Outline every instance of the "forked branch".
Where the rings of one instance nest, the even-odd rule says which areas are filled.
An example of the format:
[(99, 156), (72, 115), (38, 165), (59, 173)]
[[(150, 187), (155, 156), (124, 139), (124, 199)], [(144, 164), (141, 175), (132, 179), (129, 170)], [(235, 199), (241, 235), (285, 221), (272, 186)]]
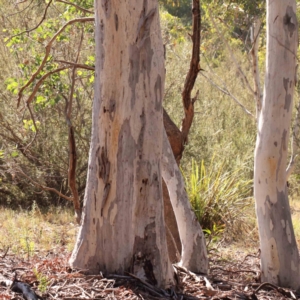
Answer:
[(38, 68), (36, 72), (32, 74), (31, 78), (28, 81), (20, 90), (18, 94), (17, 107), (19, 107), (21, 99), (22, 99), (24, 90), (33, 82), (45, 65), (46, 64), (50, 54), (51, 47), (53, 43), (56, 39), (60, 33), (64, 31), (66, 27), (72, 24), (80, 22), (81, 23), (94, 21), (94, 17), (86, 17), (84, 18), (77, 18), (69, 21), (57, 31), (48, 43), (45, 48), (45, 55), (40, 66)]

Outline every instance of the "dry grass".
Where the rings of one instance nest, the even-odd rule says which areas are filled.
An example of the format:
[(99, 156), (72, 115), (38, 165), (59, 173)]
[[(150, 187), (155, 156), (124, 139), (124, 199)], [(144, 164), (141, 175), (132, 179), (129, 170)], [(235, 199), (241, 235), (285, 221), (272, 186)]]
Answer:
[(42, 250), (49, 250), (58, 247), (65, 246), (70, 252), (73, 248), (76, 236), (77, 227), (74, 221), (73, 212), (68, 209), (56, 208), (52, 207), (46, 212), (42, 213), (35, 203), (30, 210), (23, 210), (15, 211), (8, 208), (0, 208), (0, 249), (5, 249), (9, 248), (14, 254), (28, 257), (32, 256), (36, 252)]
[[(70, 252), (73, 248), (76, 238), (78, 227), (74, 220), (73, 211), (70, 209), (53, 207), (42, 213), (38, 206), (34, 204), (30, 210), (20, 210), (16, 211), (8, 208), (0, 208), (0, 249), (5, 250), (8, 248), (13, 253), (19, 256), (27, 257), (32, 256), (38, 251), (46, 251), (63, 246)], [(220, 249), (220, 244), (226, 247), (221, 250), (224, 254), (228, 251), (229, 260), (231, 255), (235, 255), (236, 252), (243, 251), (255, 253), (259, 247), (258, 235), (258, 231), (255, 218), (254, 205), (247, 209), (248, 221), (249, 224), (247, 232), (240, 232), (239, 236), (236, 236), (234, 240), (223, 238), (222, 234), (214, 242), (210, 243), (209, 248), (212, 252), (216, 248)], [(291, 201), (291, 205), (292, 217), (296, 239), (300, 250), (300, 200), (294, 197)]]
[(292, 220), (295, 234), (297, 243), (298, 245), (298, 249), (300, 249), (300, 201), (299, 197), (297, 198), (293, 197), (290, 202), (292, 215)]

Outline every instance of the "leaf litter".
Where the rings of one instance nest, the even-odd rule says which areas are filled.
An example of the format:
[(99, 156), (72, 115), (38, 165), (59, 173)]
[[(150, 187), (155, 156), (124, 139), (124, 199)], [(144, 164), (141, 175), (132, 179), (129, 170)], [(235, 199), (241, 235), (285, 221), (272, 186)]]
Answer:
[(22, 294), (12, 291), (11, 286), (14, 279), (29, 285), (38, 298), (27, 298), (31, 299), (48, 299), (77, 300), (83, 299), (88, 300), (106, 299), (117, 300), (122, 299), (126, 300), (147, 299), (151, 300), (158, 299), (190, 300), (203, 299), (244, 300), (295, 299), (300, 299), (300, 295), (297, 295), (295, 291), (278, 287), (269, 283), (260, 284), (259, 254), (246, 254), (239, 252), (230, 260), (226, 260), (216, 254), (210, 254), (210, 270), (208, 275), (196, 274), (174, 264), (174, 270), (177, 283), (177, 287), (166, 290), (160, 289), (144, 281), (129, 273), (124, 275), (110, 274), (104, 276), (100, 273), (96, 275), (86, 275), (86, 270), (72, 270), (68, 264), (70, 253), (64, 246), (48, 251), (40, 251), (28, 260), (4, 250), (0, 250), (0, 300), (11, 299), (17, 300), (26, 299)]

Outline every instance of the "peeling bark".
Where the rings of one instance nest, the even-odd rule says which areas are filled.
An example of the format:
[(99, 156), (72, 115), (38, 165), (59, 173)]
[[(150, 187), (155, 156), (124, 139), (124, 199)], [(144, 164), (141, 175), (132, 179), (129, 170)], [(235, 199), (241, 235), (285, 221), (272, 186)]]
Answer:
[(89, 270), (90, 273), (118, 273), (131, 272), (152, 284), (164, 287), (174, 284), (173, 271), (168, 256), (163, 214), (161, 163), (163, 123), (162, 116), (162, 99), (164, 91), (164, 62), (162, 41), (160, 31), (157, 1), (139, 0), (121, 1), (115, 0), (95, 1), (96, 29), (96, 60), (95, 97), (93, 105), (93, 115), (92, 134), (88, 174), (81, 228), (70, 261), (73, 267)]
[(254, 192), (259, 229), (261, 254), (261, 276), (262, 280), (281, 286), (296, 289), (300, 289), (299, 274), (299, 255), (293, 229), (286, 185), (287, 175), (286, 171), (289, 133), (291, 120), (292, 105), (295, 83), (296, 55), (298, 44), (298, 25), (296, 15), (296, 4), (294, 0), (281, 1), (277, 0), (267, 0), (267, 53), (265, 87), (261, 113), (259, 118), (257, 139), (255, 153), (254, 178)]
[(208, 269), (208, 259), (206, 250), (205, 239), (200, 225), (191, 207), (184, 185), (181, 173), (175, 160), (166, 133), (164, 133), (163, 144), (162, 176), (168, 188), (173, 209), (175, 214), (182, 246), (182, 251), (180, 263), (178, 264), (196, 273), (207, 273)]

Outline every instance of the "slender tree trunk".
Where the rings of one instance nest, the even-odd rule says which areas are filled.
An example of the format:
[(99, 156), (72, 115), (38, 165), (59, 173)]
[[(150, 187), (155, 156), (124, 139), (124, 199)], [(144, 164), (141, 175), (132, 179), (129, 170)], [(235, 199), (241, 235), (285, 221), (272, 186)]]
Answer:
[(162, 111), (162, 99), (164, 92), (164, 53), (160, 30), (157, 0), (118, 0), (104, 1), (96, 0), (95, 4), (96, 26), (96, 62), (95, 95), (93, 107), (93, 123), (88, 175), (81, 229), (70, 262), (73, 267), (87, 269), (92, 273), (117, 273), (131, 272), (153, 284), (165, 287), (173, 283), (173, 274), (167, 250), (163, 212), (161, 173), (162, 137), (163, 128)]
[(267, 281), (277, 285), (299, 289), (300, 285), (299, 276), (299, 255), (293, 229), (286, 185), (286, 173), (288, 144), (295, 83), (296, 55), (298, 44), (298, 25), (296, 17), (296, 4), (294, 0), (267, 0), (267, 55), (265, 85), (262, 109), (259, 119), (255, 154), (254, 179), (254, 191), (259, 229), (261, 253), (261, 272), (262, 281)]
[(168, 188), (172, 205), (176, 218), (177, 223), (182, 246), (182, 251), (181, 258), (179, 265), (183, 266), (192, 271), (198, 273), (207, 273), (208, 269), (208, 260), (204, 236), (200, 225), (191, 207), (184, 185), (182, 175), (176, 162), (166, 134), (164, 132), (163, 147), (162, 174)]

